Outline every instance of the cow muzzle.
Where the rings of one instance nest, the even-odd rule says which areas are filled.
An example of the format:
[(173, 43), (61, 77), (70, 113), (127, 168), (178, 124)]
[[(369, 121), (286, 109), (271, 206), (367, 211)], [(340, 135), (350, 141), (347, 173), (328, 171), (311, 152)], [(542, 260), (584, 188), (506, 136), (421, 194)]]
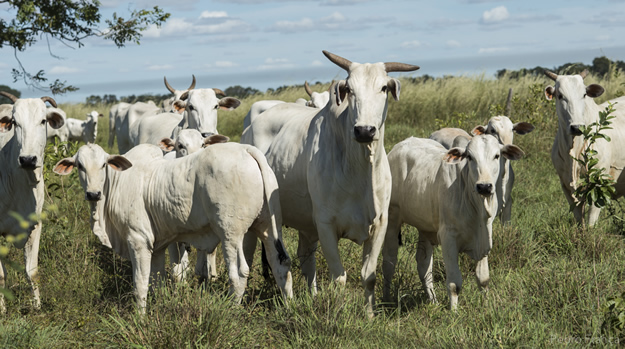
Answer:
[(375, 126), (355, 126), (354, 129), (354, 135), (357, 142), (362, 143), (370, 143), (374, 140), (376, 133), (377, 130)]
[(19, 156), (18, 160), (20, 165), (23, 169), (32, 170), (34, 170), (37, 166), (37, 157), (35, 156)]
[(477, 184), (476, 185), (476, 189), (479, 194), (483, 196), (489, 196), (493, 194), (493, 185), (490, 183), (479, 183)]
[(571, 125), (570, 128), (570, 133), (574, 136), (579, 136), (583, 134), (581, 130), (580, 129), (580, 125)]
[(101, 198), (101, 191), (95, 192), (88, 191), (87, 193), (86, 191), (86, 196), (85, 196), (87, 201), (99, 201)]

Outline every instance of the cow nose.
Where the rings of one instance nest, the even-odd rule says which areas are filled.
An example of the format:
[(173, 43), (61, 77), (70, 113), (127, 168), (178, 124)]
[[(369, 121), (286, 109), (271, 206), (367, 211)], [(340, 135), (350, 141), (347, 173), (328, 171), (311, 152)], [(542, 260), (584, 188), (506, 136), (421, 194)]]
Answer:
[(582, 135), (582, 131), (580, 130), (580, 126), (578, 125), (571, 125), (570, 127), (570, 131), (573, 136), (577, 136)]
[(482, 195), (491, 195), (493, 186), (491, 183), (478, 183), (476, 186), (476, 188), (479, 194)]
[(355, 140), (361, 143), (368, 143), (372, 142), (376, 133), (376, 127), (372, 126), (355, 126), (354, 129)]
[(86, 199), (89, 201), (99, 201), (101, 198), (101, 192), (99, 191), (97, 192), (87, 192), (86, 195)]
[(36, 168), (37, 161), (37, 157), (35, 156), (20, 156), (18, 160), (21, 167), (27, 169), (32, 169)]
[(215, 134), (211, 132), (203, 132), (205, 133), (201, 133), (204, 138), (206, 138)]

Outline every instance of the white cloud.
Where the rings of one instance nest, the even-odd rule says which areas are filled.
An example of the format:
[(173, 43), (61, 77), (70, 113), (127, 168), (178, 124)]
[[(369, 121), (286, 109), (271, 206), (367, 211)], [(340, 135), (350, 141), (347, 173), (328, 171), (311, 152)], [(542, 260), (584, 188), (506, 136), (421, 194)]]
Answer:
[(448, 40), (447, 42), (446, 40), (445, 46), (448, 48), (458, 48), (462, 46), (459, 41), (453, 40)]
[(492, 47), (490, 48), (480, 48), (478, 52), (480, 54), (490, 54), (504, 52), (509, 51), (510, 49), (506, 47)]
[(228, 17), (227, 12), (223, 11), (203, 11), (200, 15), (199, 19), (208, 18), (224, 18)]
[(409, 41), (403, 42), (400, 46), (405, 49), (413, 49), (421, 47), (423, 45), (420, 41), (416, 40), (412, 40), (414, 41)]
[(295, 67), (295, 65), (291, 63), (288, 59), (284, 58), (269, 58), (265, 59), (264, 64), (259, 66), (257, 70), (270, 70), (285, 69), (289, 69)]
[(238, 66), (239, 65), (231, 61), (217, 61), (213, 64), (218, 68), (229, 68)]
[(148, 70), (153, 71), (157, 71), (170, 70), (174, 68), (174, 66), (173, 65), (165, 64), (163, 65), (151, 65), (146, 68)]
[(81, 69), (72, 67), (60, 66), (53, 66), (48, 72), (51, 74), (69, 74), (81, 72)]
[(315, 67), (319, 66), (323, 66), (323, 63), (319, 60), (314, 60), (313, 62), (312, 60), (311, 66), (315, 66)]
[(329, 31), (342, 31), (359, 30), (367, 28), (370, 24), (367, 20), (361, 20), (353, 21), (348, 19), (341, 12), (334, 12), (328, 16), (317, 19), (305, 18), (298, 21), (290, 21), (286, 20), (277, 22), (273, 25), (267, 28), (266, 31), (283, 33), (288, 34), (299, 32), (316, 30)]
[(290, 33), (308, 30), (314, 30), (314, 22), (309, 18), (304, 18), (299, 21), (279, 21), (267, 29), (269, 31), (275, 31), (279, 32)]
[(494, 24), (499, 23), (509, 18), (510, 14), (505, 6), (499, 6), (483, 13), (482, 18), (482, 24)]
[(212, 12), (204, 11), (197, 20), (190, 20), (186, 18), (170, 18), (160, 29), (153, 25), (149, 26), (147, 30), (143, 33), (145, 38), (190, 37), (188, 36), (222, 34), (231, 34), (251, 31), (251, 25), (239, 19), (228, 17), (227, 12)]

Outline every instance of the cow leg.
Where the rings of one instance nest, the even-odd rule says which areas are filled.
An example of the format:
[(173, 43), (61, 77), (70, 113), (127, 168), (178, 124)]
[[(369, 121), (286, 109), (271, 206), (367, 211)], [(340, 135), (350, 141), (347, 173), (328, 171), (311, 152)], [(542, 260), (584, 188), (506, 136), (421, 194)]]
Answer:
[(462, 277), (458, 262), (458, 249), (455, 240), (445, 237), (451, 234), (438, 234), (443, 237), (441, 241), (442, 252), (445, 266), (446, 276), (446, 282), (450, 303), (450, 310), (457, 310), (458, 296), (462, 287)]
[(238, 304), (240, 304), (245, 290), (245, 285), (241, 285), (247, 281), (247, 273), (245, 273), (245, 268), (249, 274), (249, 270), (244, 257), (242, 238), (239, 242), (229, 239), (225, 239), (222, 243), (222, 248), (226, 265), (228, 271), (230, 283), (229, 294), (234, 297), (234, 301)]
[(487, 291), (490, 278), (489, 275), (488, 256), (486, 256), (477, 262), (475, 273), (476, 271), (476, 276), (478, 284), (483, 291)]
[(424, 235), (420, 233), (417, 250), (415, 257), (416, 257), (417, 267), (420, 279), (429, 301), (433, 304), (437, 302), (433, 286), (433, 247), (431, 243)]
[(398, 251), (399, 247), (401, 228), (401, 223), (398, 216), (397, 210), (393, 210), (393, 208), (389, 208), (389, 221), (383, 247), (383, 262), (382, 267), (384, 280), (383, 293), (383, 300), (386, 302), (393, 302), (393, 297), (391, 297), (392, 281), (396, 268)]
[(309, 233), (303, 231), (299, 231), (298, 252), (298, 257), (300, 261), (301, 271), (305, 277), (309, 288), (312, 294), (316, 295), (317, 291), (316, 272), (316, 258), (315, 254), (317, 249), (317, 239), (312, 240)]
[(195, 271), (196, 275), (200, 276), (200, 281), (203, 282), (206, 280), (212, 281), (216, 280), (217, 276), (216, 267), (217, 269), (216, 258), (216, 250), (210, 253), (205, 250), (198, 250)]
[[(361, 271), (361, 278), (364, 289), (364, 293), (367, 304), (366, 308), (367, 314), (371, 319), (374, 315), (375, 305), (375, 294), (376, 272), (378, 258), (381, 251), (387, 229), (388, 219), (386, 214), (382, 214), (378, 225), (373, 227), (370, 238), (364, 242), (362, 255), (363, 267)], [(337, 248), (338, 253), (338, 245)]]
[(168, 249), (170, 260), (170, 264), (172, 268), (172, 280), (176, 283), (180, 283), (185, 281), (185, 276), (189, 265), (188, 254), (186, 248), (186, 244), (182, 242), (176, 242), (168, 245)]
[(575, 200), (574, 200), (572, 192), (563, 184), (561, 182), (561, 187), (569, 204), (570, 208), (574, 215), (575, 220), (579, 224), (581, 224), (582, 220), (582, 207), (576, 204)]
[(327, 262), (331, 279), (336, 283), (344, 287), (346, 283), (346, 272), (342, 264), (338, 247), (338, 239), (332, 226), (326, 223), (317, 222), (317, 227), (319, 239), (323, 254)]
[[(5, 282), (6, 274), (6, 269), (4, 265), (0, 259), (0, 289), (5, 289), (6, 287), (6, 280)], [(4, 294), (0, 293), (0, 314), (5, 314), (6, 312), (5, 299)]]
[(258, 235), (249, 231), (243, 236), (243, 247), (246, 261), (251, 270), (254, 256), (257, 245)]
[(39, 309), (41, 304), (40, 301), (40, 297), (38, 285), (39, 281), (38, 268), (38, 254), (40, 239), (42, 225), (39, 221), (34, 227), (29, 236), (24, 248), (25, 271), (26, 271), (27, 278), (31, 286), (33, 294), (33, 304), (34, 308)]
[(135, 287), (135, 294), (137, 305), (141, 314), (145, 314), (146, 310), (148, 289), (149, 287), (150, 272), (152, 261), (152, 253), (147, 247), (144, 241), (134, 242), (130, 241), (129, 244), (130, 257), (133, 269), (133, 279)]

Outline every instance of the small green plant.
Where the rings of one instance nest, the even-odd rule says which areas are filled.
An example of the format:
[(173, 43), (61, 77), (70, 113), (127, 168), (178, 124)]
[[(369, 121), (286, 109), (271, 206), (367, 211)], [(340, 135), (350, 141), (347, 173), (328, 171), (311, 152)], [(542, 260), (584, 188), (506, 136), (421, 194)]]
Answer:
[(609, 205), (615, 193), (614, 180), (607, 172), (605, 168), (597, 167), (599, 160), (597, 157), (598, 152), (593, 147), (597, 140), (604, 139), (608, 142), (611, 141), (610, 137), (601, 132), (611, 129), (611, 120), (616, 117), (610, 114), (614, 112), (614, 104), (610, 103), (603, 111), (599, 112), (599, 120), (587, 126), (583, 125), (580, 128), (586, 146), (581, 153), (581, 158), (572, 158), (581, 165), (583, 170), (574, 192), (574, 194), (579, 200), (577, 204), (582, 206), (582, 225), (584, 225), (584, 218), (588, 205), (594, 205), (599, 208)]
[(621, 340), (625, 340), (625, 292), (624, 292), (618, 296), (608, 298), (603, 308), (604, 319), (602, 323), (601, 330), (604, 335), (609, 336), (615, 335)]
[(477, 114), (475, 110), (468, 113), (462, 112), (454, 112), (450, 119), (445, 119), (445, 120), (437, 118), (435, 120), (436, 125), (438, 129), (450, 127), (464, 128), (468, 128), (470, 126), (468, 121), (473, 120), (477, 118)]

